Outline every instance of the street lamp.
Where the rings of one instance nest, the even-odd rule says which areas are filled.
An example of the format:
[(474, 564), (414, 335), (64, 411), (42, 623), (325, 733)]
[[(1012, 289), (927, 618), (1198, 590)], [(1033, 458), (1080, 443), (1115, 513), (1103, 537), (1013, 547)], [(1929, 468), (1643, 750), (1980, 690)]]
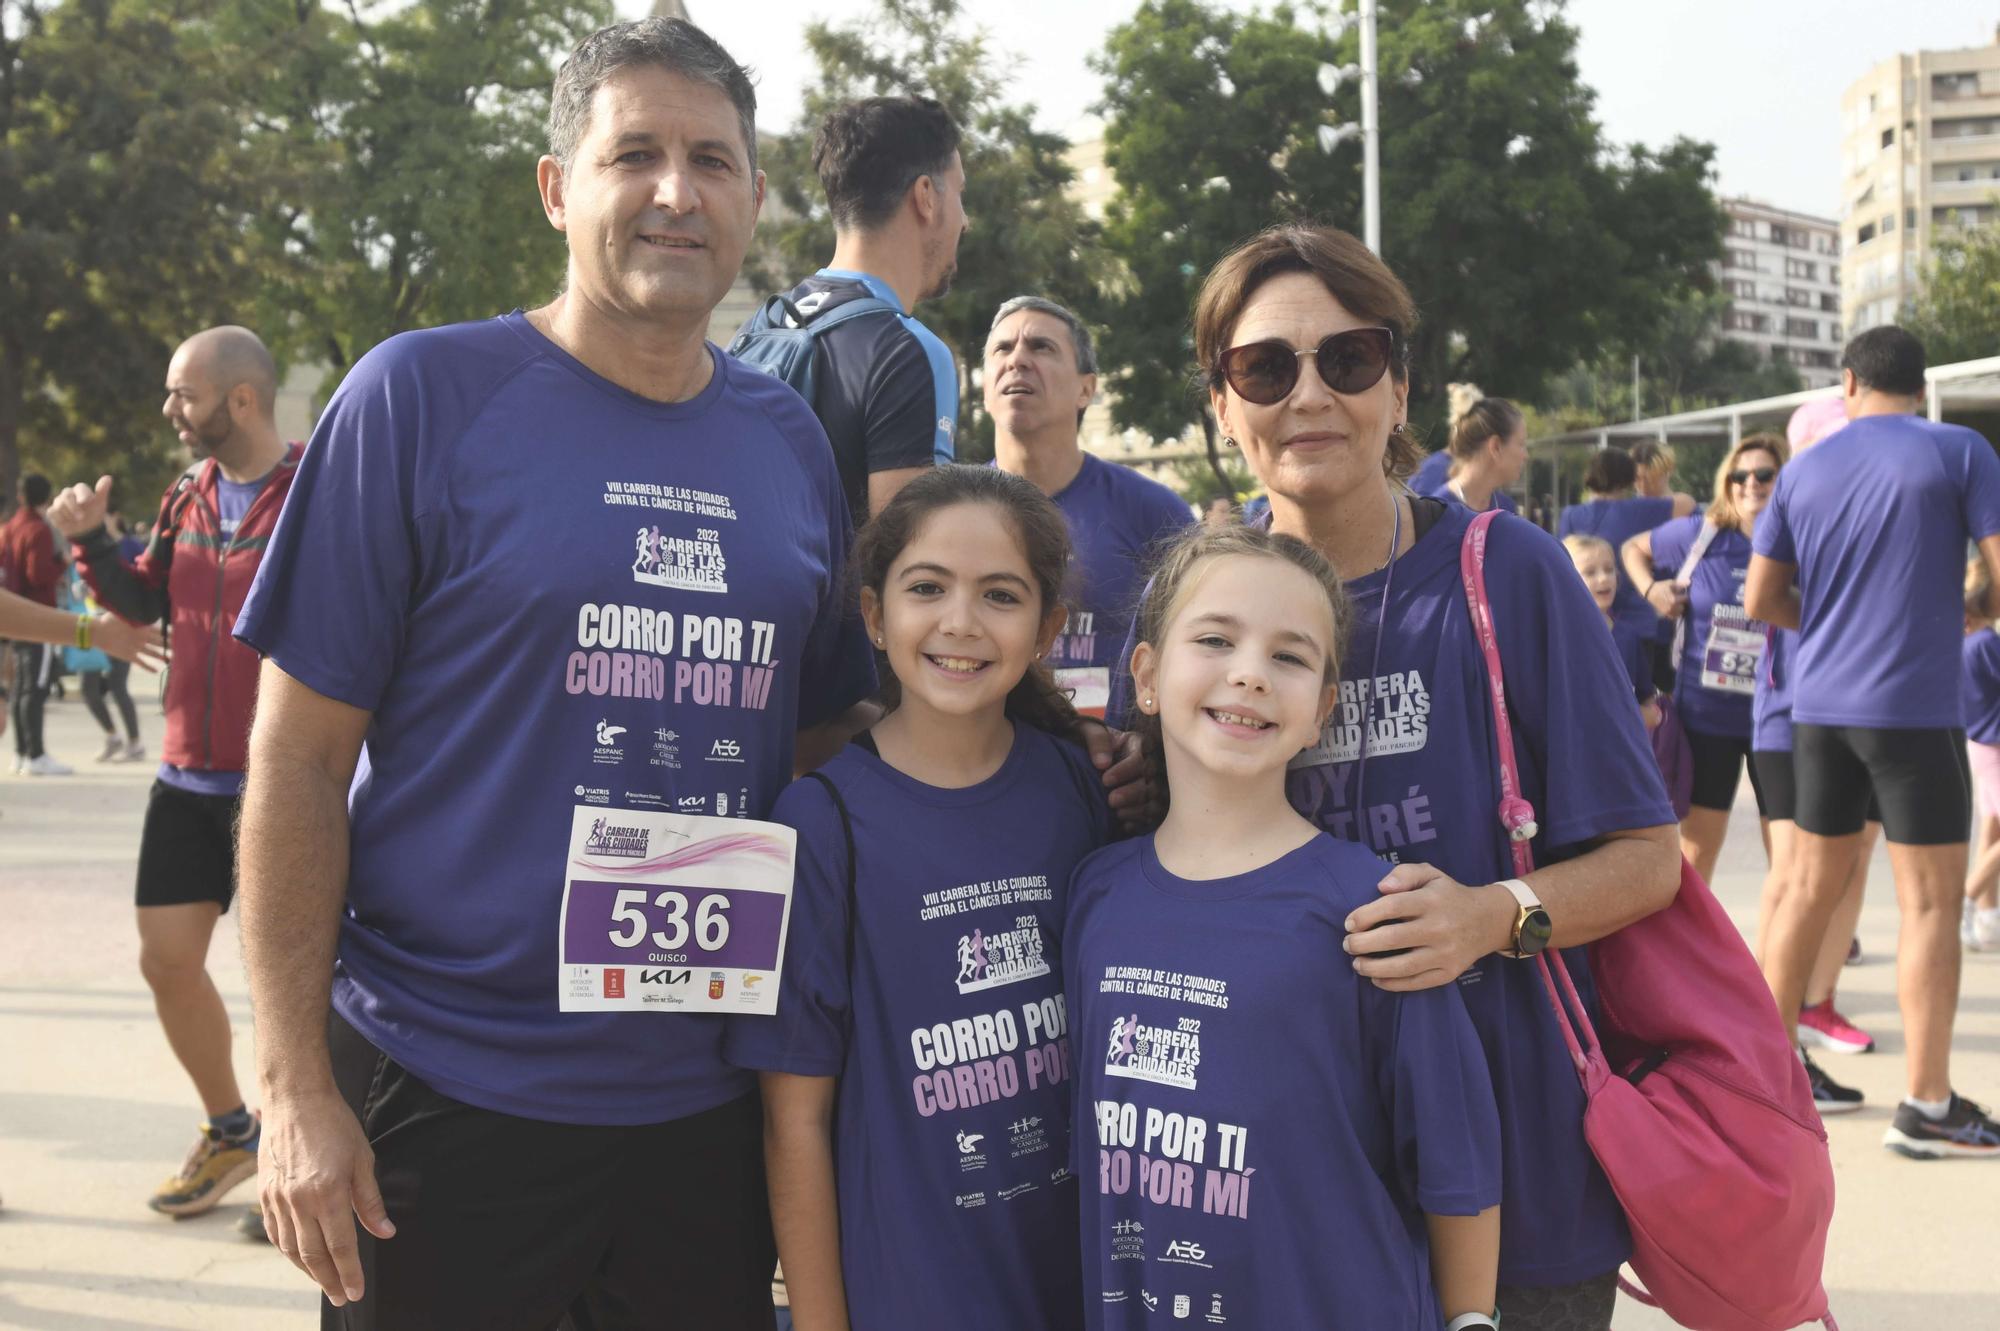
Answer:
[[(1364, 194), (1363, 206), (1364, 240), (1371, 252), (1381, 254), (1380, 205), (1379, 126), (1377, 111), (1377, 69), (1376, 30), (1377, 0), (1358, 0), (1360, 39), (1360, 63), (1341, 67), (1323, 63), (1318, 68), (1318, 82), (1328, 97), (1348, 78), (1359, 78), (1362, 116), (1359, 131), (1363, 148)], [(1357, 133), (1352, 125), (1322, 125), (1318, 133), (1320, 147), (1326, 152)]]

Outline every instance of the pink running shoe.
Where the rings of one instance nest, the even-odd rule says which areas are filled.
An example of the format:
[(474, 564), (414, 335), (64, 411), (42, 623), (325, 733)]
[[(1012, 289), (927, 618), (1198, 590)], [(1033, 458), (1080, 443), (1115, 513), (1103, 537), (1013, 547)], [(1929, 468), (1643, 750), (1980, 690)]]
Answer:
[(1823, 1003), (1802, 1008), (1799, 1017), (1798, 1035), (1801, 1045), (1833, 1052), (1856, 1054), (1871, 1052), (1875, 1046), (1873, 1038), (1855, 1026), (1835, 1010), (1831, 995)]

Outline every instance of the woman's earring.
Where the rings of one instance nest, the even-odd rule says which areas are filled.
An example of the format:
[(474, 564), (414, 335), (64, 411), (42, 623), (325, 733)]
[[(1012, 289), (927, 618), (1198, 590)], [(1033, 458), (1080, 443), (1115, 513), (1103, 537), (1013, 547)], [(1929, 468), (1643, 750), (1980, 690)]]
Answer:
[(877, 636), (875, 640), (875, 644), (879, 649), (885, 647), (885, 639), (881, 636)]
[(1239, 447), (1237, 441), (1232, 437), (1224, 434), (1221, 438), (1221, 442), (1225, 447), (1233, 450)]
[(1143, 711), (1150, 712), (1153, 706), (1153, 700), (1149, 693), (1141, 698), (1141, 707)]

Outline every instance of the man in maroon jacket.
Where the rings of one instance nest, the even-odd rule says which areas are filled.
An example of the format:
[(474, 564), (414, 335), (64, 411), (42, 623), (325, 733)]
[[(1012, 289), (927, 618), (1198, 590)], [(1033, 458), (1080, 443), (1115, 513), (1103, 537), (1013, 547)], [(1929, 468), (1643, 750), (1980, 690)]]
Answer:
[[(0, 527), (0, 586), (28, 599), (53, 608), (65, 569), (44, 511), (51, 499), (51, 485), (45, 477), (30, 472), (22, 477), (18, 489), (19, 505), (11, 519)], [(60, 649), (46, 644), (21, 642), (14, 645), (14, 683), (10, 709), (15, 729), (15, 773), (38, 776), (71, 774), (72, 769), (49, 756), (42, 745), (43, 713)]]
[(256, 1171), (259, 1119), (247, 1109), (232, 1068), (230, 1019), (204, 964), (214, 927), (234, 894), (233, 835), (259, 666), (256, 653), (232, 639), (231, 631), (290, 486), (303, 447), (281, 440), (274, 419), (276, 368), (262, 342), (248, 329), (226, 325), (201, 332), (180, 346), (170, 363), (162, 412), (197, 460), (166, 492), (146, 551), (128, 568), (104, 522), (112, 479), (71, 486), (50, 505), (49, 519), (68, 536), (100, 604), (135, 623), (166, 622), (173, 656), (167, 688), (164, 759), (150, 795), (140, 850), (136, 892), (142, 968), (171, 1047), (191, 1077), (208, 1116), (184, 1165), (149, 1200), (153, 1209), (178, 1216), (203, 1212)]

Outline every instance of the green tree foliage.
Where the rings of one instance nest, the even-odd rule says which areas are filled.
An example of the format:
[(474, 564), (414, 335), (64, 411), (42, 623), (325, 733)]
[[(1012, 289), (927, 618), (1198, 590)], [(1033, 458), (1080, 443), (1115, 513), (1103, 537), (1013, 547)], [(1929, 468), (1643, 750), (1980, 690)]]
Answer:
[[(1383, 250), (1423, 312), (1412, 350), (1415, 419), (1436, 425), (1448, 382), (1474, 380), (1491, 393), (1526, 398), (1584, 353), (1649, 328), (1673, 298), (1709, 284), (1708, 263), (1719, 256), (1723, 217), (1710, 189), (1712, 148), (1680, 139), (1660, 152), (1604, 144), (1575, 64), (1576, 32), (1555, 4), (1510, 0), (1384, 0), (1379, 26)], [(1273, 220), (1309, 217), (1361, 232), (1360, 145), (1352, 140), (1322, 149), (1321, 127), (1359, 122), (1358, 87), (1349, 79), (1329, 97), (1318, 84), (1319, 65), (1358, 61), (1358, 33), (1330, 30), (1318, 11), (1280, 6), (1267, 13), (1238, 14), (1202, 0), (1146, 0), (1132, 20), (1114, 30), (1095, 66), (1105, 77), (1106, 155), (1123, 191), (1106, 216), (1106, 244), (1125, 269), (1106, 314), (1108, 362), (1126, 368), (1115, 419), (1160, 435), (1176, 435), (1197, 417), (1199, 399), (1187, 391), (1192, 298), (1206, 269), (1229, 247)]]
[(1936, 229), (1932, 259), (1926, 270), (1922, 295), (1902, 316), (1904, 324), (1924, 342), (1928, 363), (1936, 365), (2000, 355), (2000, 229), (1988, 227), (1973, 229)]
[(167, 357), (187, 331), (240, 315), (255, 284), (257, 263), (243, 240), (243, 227), (258, 205), (258, 186), (245, 173), (234, 111), (216, 91), (230, 87), (231, 65), (216, 43), (217, 6), (202, 0), (5, 0), (0, 5), (0, 507), (10, 506), (23, 461), (60, 484), (109, 470), (122, 476), (125, 495), (155, 493), (176, 466), (172, 437), (158, 416)]
[(1062, 137), (1035, 129), (1031, 109), (1004, 99), (1011, 67), (993, 54), (985, 35), (964, 22), (957, 0), (880, 0), (875, 12), (849, 25), (812, 22), (804, 35), (820, 70), (818, 82), (806, 91), (802, 118), (794, 130), (765, 139), (759, 157), (784, 215), (775, 221), (767, 213), (747, 270), (754, 286), (766, 293), (787, 288), (825, 263), (834, 251), (834, 231), (810, 158), (814, 131), (829, 110), (851, 100), (880, 95), (924, 95), (942, 102), (962, 129), (969, 229), (959, 248), (957, 281), (947, 297), (922, 305), (917, 314), (953, 350), (961, 370), (959, 458), (977, 461), (992, 456), (992, 428), (971, 381), (994, 310), (1010, 296), (1031, 292), (1087, 311), (1102, 267), (1095, 225), (1065, 193), (1073, 178)]

